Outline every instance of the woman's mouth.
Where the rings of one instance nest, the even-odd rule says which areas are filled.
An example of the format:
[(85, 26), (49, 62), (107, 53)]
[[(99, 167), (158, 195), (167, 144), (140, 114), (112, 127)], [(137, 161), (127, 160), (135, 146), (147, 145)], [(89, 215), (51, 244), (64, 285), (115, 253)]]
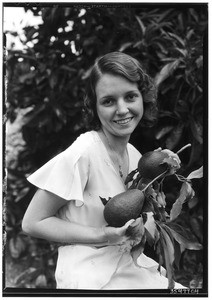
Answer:
[(119, 125), (125, 125), (129, 123), (133, 118), (134, 117), (131, 117), (127, 118), (118, 120), (114, 120), (115, 123)]

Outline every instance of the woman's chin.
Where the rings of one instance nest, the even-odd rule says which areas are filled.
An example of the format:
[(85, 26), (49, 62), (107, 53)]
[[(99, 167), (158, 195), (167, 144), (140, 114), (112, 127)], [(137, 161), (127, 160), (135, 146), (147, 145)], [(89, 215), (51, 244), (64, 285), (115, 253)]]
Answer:
[(115, 127), (114, 132), (117, 136), (124, 137), (128, 137), (132, 134), (135, 129), (136, 128), (131, 126), (129, 127), (120, 126), (119, 128), (116, 128)]
[(132, 122), (133, 123), (124, 124), (126, 125), (115, 124), (114, 129), (118, 134), (123, 135), (131, 135), (135, 129), (137, 127), (138, 123)]

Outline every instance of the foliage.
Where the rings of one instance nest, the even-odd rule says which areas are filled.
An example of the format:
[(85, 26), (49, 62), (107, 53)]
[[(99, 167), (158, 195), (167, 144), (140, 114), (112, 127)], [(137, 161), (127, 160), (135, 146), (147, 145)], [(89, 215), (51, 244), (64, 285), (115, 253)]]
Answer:
[[(207, 6), (202, 4), (194, 5), (179, 5), (154, 6), (126, 4), (97, 5), (81, 4), (42, 6), (36, 5), (32, 7), (26, 6), (25, 10), (31, 10), (33, 14), (42, 16), (43, 24), (36, 27), (30, 26), (24, 28), (24, 50), (8, 49), (6, 59), (7, 85), (7, 101), (5, 106), (7, 119), (13, 124), (21, 111), (25, 111), (19, 131), (24, 141), (13, 165), (10, 159), (7, 159), (6, 212), (5, 214), (7, 238), (6, 249), (13, 260), (28, 259), (32, 243), (36, 251), (35, 259), (44, 261), (44, 256), (37, 251), (49, 251), (48, 256), (52, 257), (51, 245), (46, 242), (44, 247), (39, 248), (37, 239), (25, 238), (21, 232), (21, 219), (34, 191), (25, 178), (29, 174), (72, 143), (75, 138), (86, 129), (82, 118), (83, 98), (86, 81), (91, 66), (97, 57), (111, 51), (122, 51), (132, 55), (141, 61), (148, 72), (153, 77), (158, 88), (159, 118), (156, 127), (144, 129), (139, 127), (132, 137), (132, 143), (143, 153), (159, 146), (177, 151), (183, 145), (189, 142), (193, 146), (181, 155), (182, 165), (182, 174), (186, 175), (203, 164), (203, 110), (207, 107), (203, 68), (205, 63), (204, 44), (207, 39)], [(183, 206), (191, 226), (199, 241), (202, 240), (202, 224), (203, 220), (202, 191), (205, 181), (199, 180), (202, 184), (195, 182), (196, 193), (191, 202)], [(175, 180), (171, 175), (166, 187), (167, 203), (173, 203), (178, 189), (169, 188), (175, 186)], [(51, 287), (50, 281), (40, 277), (38, 285), (42, 282)], [(35, 268), (42, 276), (44, 271), (39, 267), (43, 264), (38, 264)], [(190, 274), (195, 271), (191, 266)], [(187, 270), (190, 264), (187, 259)], [(184, 217), (181, 221), (186, 222)], [(20, 137), (19, 142), (23, 142)]]
[[(191, 183), (192, 179), (202, 178), (203, 174), (202, 167), (194, 171), (186, 178), (177, 174), (176, 172), (180, 167), (179, 165), (176, 169), (176, 162), (171, 156), (167, 159), (165, 157), (162, 163), (166, 166), (166, 170), (148, 182), (146, 178), (142, 176), (138, 170), (138, 172), (132, 171), (134, 179), (129, 175), (127, 183), (132, 182), (129, 189), (139, 189), (145, 194), (145, 201), (140, 213), (142, 222), (138, 226), (141, 228), (134, 230), (141, 231), (142, 240), (131, 250), (132, 257), (137, 266), (137, 260), (140, 254), (144, 252), (146, 241), (153, 248), (156, 253), (160, 272), (163, 265), (167, 269), (168, 284), (167, 288), (172, 289), (175, 287), (174, 281), (174, 272), (175, 268), (179, 268), (179, 263), (182, 253), (185, 249), (194, 250), (202, 250), (202, 245), (191, 231), (189, 226), (182, 226), (178, 221), (181, 215), (184, 203), (189, 201), (194, 197), (195, 193)], [(164, 180), (173, 173), (182, 184), (178, 196), (171, 208), (170, 212), (167, 211), (166, 202), (166, 196), (163, 190)], [(141, 235), (139, 231), (137, 235)]]

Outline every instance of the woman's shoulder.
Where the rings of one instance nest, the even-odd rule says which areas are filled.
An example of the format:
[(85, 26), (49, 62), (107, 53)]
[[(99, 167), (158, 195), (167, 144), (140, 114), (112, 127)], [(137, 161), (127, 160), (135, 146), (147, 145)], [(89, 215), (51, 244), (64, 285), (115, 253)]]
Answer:
[(132, 144), (128, 143), (128, 150), (130, 161), (130, 163), (131, 171), (137, 169), (139, 159), (141, 158), (141, 154)]
[(97, 140), (97, 133), (94, 131), (89, 131), (79, 135), (77, 138), (64, 152), (65, 155), (70, 155), (76, 154), (79, 156), (83, 155), (87, 155), (89, 152), (94, 150), (96, 145)]
[(128, 143), (128, 151), (130, 151), (130, 154), (137, 157), (138, 158), (140, 158), (142, 156), (140, 152), (130, 143)]

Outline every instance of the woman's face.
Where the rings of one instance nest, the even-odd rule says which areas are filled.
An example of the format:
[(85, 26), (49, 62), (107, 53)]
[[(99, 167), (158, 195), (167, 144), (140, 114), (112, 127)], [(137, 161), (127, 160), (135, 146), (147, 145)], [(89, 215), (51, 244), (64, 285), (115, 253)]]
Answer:
[(123, 137), (129, 137), (136, 127), (141, 119), (143, 115), (143, 99), (141, 94), (136, 83), (132, 83), (123, 77), (108, 74), (104, 74), (97, 83), (96, 88), (96, 96), (97, 100), (96, 105), (97, 113), (102, 126), (102, 129), (113, 135)]

